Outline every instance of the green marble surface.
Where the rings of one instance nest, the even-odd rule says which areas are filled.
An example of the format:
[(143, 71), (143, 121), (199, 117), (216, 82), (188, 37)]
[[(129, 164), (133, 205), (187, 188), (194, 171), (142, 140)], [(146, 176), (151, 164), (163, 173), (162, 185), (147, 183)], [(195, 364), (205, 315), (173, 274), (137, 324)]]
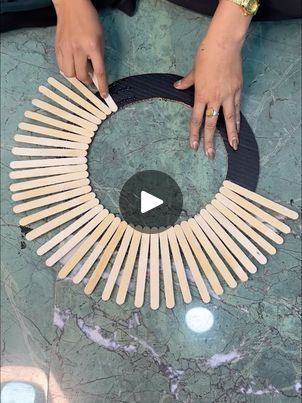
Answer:
[[(290, 223), (293, 231), (278, 248), (278, 253), (246, 283), (226, 292), (219, 298), (215, 296), (207, 307), (215, 317), (213, 327), (207, 332), (200, 334), (192, 332), (186, 324), (185, 315), (193, 307), (202, 306), (193, 288), (194, 299), (192, 304), (184, 306), (177, 291), (177, 307), (171, 311), (162, 306), (158, 312), (151, 311), (147, 305), (141, 310), (133, 309), (133, 296), (129, 295), (126, 304), (119, 308), (113, 300), (105, 303), (100, 300), (101, 282), (91, 297), (84, 296), (81, 286), (74, 286), (70, 280), (55, 282), (55, 271), (45, 267), (45, 257), (38, 257), (34, 252), (42, 241), (26, 242), (18, 224), (18, 217), (12, 214), (8, 174), (14, 135), (26, 109), (31, 109), (31, 99), (37, 97), (37, 88), (51, 75), (57, 76), (53, 45), (54, 28), (21, 30), (3, 35), (1, 47), (1, 124), (1, 207), (2, 367), (14, 367), (15, 380), (22, 381), (21, 367), (34, 368), (45, 376), (45, 392), (50, 403), (115, 403), (119, 402), (168, 403), (176, 401), (184, 403), (297, 402), (301, 399), (300, 359), (301, 229), (299, 221)], [(251, 26), (243, 54), (245, 83), (242, 101), (242, 110), (256, 135), (260, 151), (261, 167), (258, 191), (297, 210), (301, 207), (300, 174), (301, 170), (300, 101), (301, 93), (300, 24), (297, 20), (277, 23), (255, 23)], [(132, 173), (142, 169), (161, 169), (175, 177), (183, 190), (186, 208), (189, 215), (210, 200), (224, 177), (227, 162), (221, 140), (217, 138), (217, 157), (214, 163), (207, 162), (201, 151), (191, 152), (186, 141), (189, 111), (186, 107), (168, 102), (153, 100), (124, 109), (104, 123), (94, 140), (89, 156), (89, 167), (94, 187), (104, 204), (114, 211), (117, 207), (118, 188)], [(190, 68), (195, 49), (206, 30), (209, 20), (161, 0), (141, 0), (135, 17), (129, 18), (117, 11), (105, 11), (102, 16), (106, 33), (106, 61), (110, 82), (125, 76), (150, 72), (165, 72), (183, 74)], [(33, 379), (37, 392), (35, 403), (44, 402), (43, 393), (39, 393), (38, 378)]]

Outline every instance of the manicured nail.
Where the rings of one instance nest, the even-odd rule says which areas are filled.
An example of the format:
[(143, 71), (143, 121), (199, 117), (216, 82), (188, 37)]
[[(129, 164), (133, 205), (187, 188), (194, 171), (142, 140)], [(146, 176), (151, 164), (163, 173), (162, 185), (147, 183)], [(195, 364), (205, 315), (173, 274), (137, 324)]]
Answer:
[(181, 86), (181, 80), (178, 81), (174, 83), (174, 87), (178, 88), (179, 87)]
[(212, 148), (210, 148), (206, 150), (206, 156), (209, 158), (207, 159), (213, 160), (215, 156), (215, 150)]
[(235, 137), (232, 141), (232, 148), (236, 151), (238, 148), (238, 139), (236, 138)]
[(194, 141), (192, 144), (192, 149), (195, 151), (197, 151), (199, 145), (197, 141)]

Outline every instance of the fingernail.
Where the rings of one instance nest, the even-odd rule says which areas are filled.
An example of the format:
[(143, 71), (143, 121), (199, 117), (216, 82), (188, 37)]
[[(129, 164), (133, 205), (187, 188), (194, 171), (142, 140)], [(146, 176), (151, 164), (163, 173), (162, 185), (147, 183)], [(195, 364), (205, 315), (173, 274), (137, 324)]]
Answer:
[(179, 88), (181, 84), (181, 80), (178, 81), (174, 83), (174, 87), (178, 88), (178, 86)]
[(236, 151), (238, 148), (238, 139), (234, 138), (232, 141), (232, 148)]
[(105, 92), (101, 94), (101, 96), (104, 100), (108, 95), (108, 94), (109, 93)]
[(195, 151), (197, 151), (199, 145), (197, 141), (194, 141), (192, 144), (192, 149)]
[(215, 156), (215, 150), (212, 148), (210, 148), (206, 150), (206, 156), (209, 158), (207, 159), (213, 160)]

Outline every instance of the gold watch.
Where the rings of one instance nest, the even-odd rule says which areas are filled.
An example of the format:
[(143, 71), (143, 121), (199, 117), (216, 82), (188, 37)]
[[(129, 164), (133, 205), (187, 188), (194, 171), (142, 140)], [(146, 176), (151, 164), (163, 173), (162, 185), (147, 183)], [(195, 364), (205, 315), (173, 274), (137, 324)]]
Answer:
[(260, 4), (259, 1), (260, 0), (230, 0), (234, 3), (238, 5), (242, 8), (243, 12), (244, 15), (248, 16), (252, 16), (256, 14)]

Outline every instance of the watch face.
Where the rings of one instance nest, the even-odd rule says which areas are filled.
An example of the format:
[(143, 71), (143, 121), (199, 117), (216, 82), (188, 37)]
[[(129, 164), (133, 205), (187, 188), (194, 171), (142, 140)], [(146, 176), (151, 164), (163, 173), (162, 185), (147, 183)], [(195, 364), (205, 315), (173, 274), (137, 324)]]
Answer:
[(259, 5), (259, 1), (257, 0), (250, 0), (246, 6), (246, 12), (251, 15), (255, 14), (257, 12)]

